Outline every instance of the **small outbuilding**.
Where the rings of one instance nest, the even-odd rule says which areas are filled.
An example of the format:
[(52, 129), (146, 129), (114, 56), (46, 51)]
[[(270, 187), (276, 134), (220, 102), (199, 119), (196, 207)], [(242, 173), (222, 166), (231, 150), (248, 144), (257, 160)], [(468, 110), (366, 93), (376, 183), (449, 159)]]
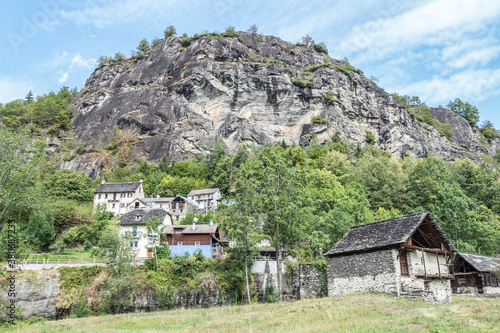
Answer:
[(476, 295), (481, 294), (487, 296), (500, 296), (500, 258), (496, 258), (482, 255), (465, 253), (458, 253), (453, 260), (455, 278), (452, 282), (452, 290), (454, 294), (461, 294)]
[(327, 265), (328, 296), (339, 296), (356, 293), (381, 293), (420, 298), (432, 303), (451, 303), (452, 295), (450, 280), (454, 278), (450, 272), (452, 254), (457, 251), (428, 211), (416, 214), (354, 227), (349, 230), (345, 236), (326, 253)]

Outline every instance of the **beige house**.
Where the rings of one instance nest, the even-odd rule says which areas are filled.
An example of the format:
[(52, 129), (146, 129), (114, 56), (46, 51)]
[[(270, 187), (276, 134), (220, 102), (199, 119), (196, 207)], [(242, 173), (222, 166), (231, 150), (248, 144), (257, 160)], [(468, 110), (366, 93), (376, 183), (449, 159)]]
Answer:
[[(153, 255), (147, 250), (149, 243), (149, 236), (147, 232), (146, 224), (148, 220), (155, 216), (159, 218), (163, 223), (164, 227), (168, 225), (172, 225), (172, 218), (170, 214), (163, 209), (135, 209), (124, 214), (118, 224), (119, 228), (119, 235), (121, 236), (126, 234), (131, 235), (130, 246), (134, 249), (135, 253), (136, 259), (142, 259), (151, 257)], [(157, 244), (159, 244), (159, 239)]]
[(145, 198), (143, 186), (143, 178), (138, 182), (106, 183), (104, 179), (98, 189), (94, 193), (94, 209), (96, 209), (97, 205), (105, 205), (107, 211), (112, 212), (118, 216), (127, 212), (127, 206), (136, 199), (143, 199)]
[(338, 296), (356, 293), (378, 293), (391, 294), (413, 298), (421, 298), (429, 302), (438, 303), (451, 303), (452, 296), (451, 281), (454, 277), (451, 273), (451, 257), (456, 250), (428, 211), (394, 219), (354, 227), (326, 254), (327, 262), (328, 296)]
[(197, 203), (200, 209), (211, 209), (216, 210), (217, 206), (219, 200), (222, 200), (222, 196), (220, 190), (217, 188), (212, 188), (208, 189), (193, 190), (188, 194), (187, 198)]
[(146, 208), (155, 209), (163, 209), (169, 212), (170, 208), (170, 203), (175, 197), (161, 197), (157, 196), (156, 198), (137, 198), (127, 205), (127, 212), (136, 209), (142, 209)]

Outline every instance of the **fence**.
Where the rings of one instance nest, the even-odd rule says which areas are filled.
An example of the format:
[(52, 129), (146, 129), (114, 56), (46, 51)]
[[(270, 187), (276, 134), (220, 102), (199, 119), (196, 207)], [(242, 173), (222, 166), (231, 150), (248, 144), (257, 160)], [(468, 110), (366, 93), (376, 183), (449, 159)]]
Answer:
[(102, 264), (106, 263), (104, 259), (89, 258), (83, 259), (85, 258), (79, 259), (60, 259), (40, 258), (35, 259), (22, 259), (22, 265), (79, 265), (83, 265)]

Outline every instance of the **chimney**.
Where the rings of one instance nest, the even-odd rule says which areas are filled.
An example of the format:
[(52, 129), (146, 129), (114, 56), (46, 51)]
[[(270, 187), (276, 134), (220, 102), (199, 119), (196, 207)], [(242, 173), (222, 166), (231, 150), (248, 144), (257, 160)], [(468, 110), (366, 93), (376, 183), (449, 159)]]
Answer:
[(141, 177), (140, 180), (141, 183), (143, 183), (143, 177)]
[(213, 226), (214, 222), (213, 219), (210, 219), (209, 225), (212, 226)]
[(104, 176), (102, 178), (101, 184), (104, 184), (106, 182)]
[(196, 217), (193, 219), (192, 230), (195, 230), (196, 228), (196, 223), (198, 219)]

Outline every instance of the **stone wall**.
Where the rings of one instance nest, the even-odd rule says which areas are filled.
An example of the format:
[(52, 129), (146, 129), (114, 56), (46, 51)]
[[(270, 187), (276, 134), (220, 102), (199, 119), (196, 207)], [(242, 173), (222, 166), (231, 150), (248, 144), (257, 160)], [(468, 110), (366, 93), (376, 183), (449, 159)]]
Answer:
[(500, 297), (500, 287), (483, 287), (483, 295), (485, 296), (489, 296)]
[(399, 294), (396, 271), (395, 258), (398, 252), (394, 250), (381, 250), (361, 253), (354, 253), (327, 258), (328, 296), (340, 296), (355, 293), (374, 293)]
[(299, 286), (298, 291), (298, 295), (300, 299), (316, 298), (325, 296), (326, 292), (326, 282), (324, 279), (323, 273), (317, 268), (313, 265), (309, 265), (299, 264), (298, 277), (299, 279), (298, 284)]
[[(57, 298), (60, 292), (60, 276), (58, 270), (27, 271), (25, 276), (21, 276), (16, 279), (16, 306), (23, 308), (22, 319), (27, 319), (34, 316), (43, 317), (51, 320), (56, 319), (61, 315), (57, 310)], [(188, 292), (180, 289), (175, 296), (175, 308), (182, 309), (193, 307), (203, 308), (207, 308), (224, 305), (228, 307), (232, 305), (234, 291), (229, 291), (226, 293), (221, 292), (218, 286), (214, 285), (208, 286), (201, 286)], [(134, 293), (131, 299), (132, 304), (128, 311), (131, 312), (149, 312), (158, 310), (158, 304), (155, 294), (151, 289)], [(0, 294), (0, 301), (8, 301), (7, 294), (8, 293), (4, 292)], [(0, 322), (6, 321), (7, 317), (4, 313), (0, 311)]]

